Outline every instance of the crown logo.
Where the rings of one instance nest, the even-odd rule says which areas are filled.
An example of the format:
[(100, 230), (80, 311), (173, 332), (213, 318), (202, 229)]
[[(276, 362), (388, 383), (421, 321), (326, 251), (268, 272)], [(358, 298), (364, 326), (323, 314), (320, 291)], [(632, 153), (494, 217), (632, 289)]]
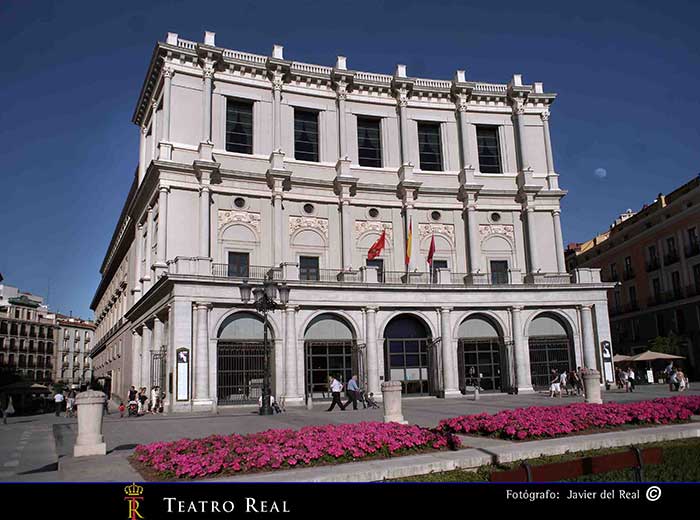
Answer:
[(124, 490), (126, 495), (129, 496), (141, 496), (143, 492), (143, 487), (138, 485), (134, 483), (130, 485), (125, 487)]

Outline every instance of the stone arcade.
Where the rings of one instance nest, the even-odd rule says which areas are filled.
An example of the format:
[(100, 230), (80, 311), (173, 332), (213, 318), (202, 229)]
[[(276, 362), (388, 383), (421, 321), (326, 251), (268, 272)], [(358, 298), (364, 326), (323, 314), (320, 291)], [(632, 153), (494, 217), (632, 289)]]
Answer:
[[(286, 60), (280, 45), (267, 57), (218, 47), (212, 32), (200, 44), (169, 33), (164, 43), (157, 43), (132, 120), (140, 129), (139, 166), (101, 269), (102, 279), (92, 303), (98, 325), (93, 353), (95, 377), (111, 377), (121, 383), (112, 391), (124, 398), (130, 385), (163, 388), (166, 412), (185, 412), (258, 402), (263, 378), (263, 324), (251, 305), (242, 303), (239, 288), (244, 281), (254, 286), (269, 278), (291, 288), (289, 304), (269, 314), (273, 396), (291, 406), (328, 398), (327, 379), (330, 374), (345, 380), (357, 372), (362, 386), (380, 398), (382, 381), (402, 381), (403, 394), (459, 398), (479, 381), (483, 391), (530, 391), (548, 385), (550, 370), (582, 366), (600, 369), (600, 342), (610, 341), (605, 285), (596, 268), (566, 273), (559, 204), (563, 196), (554, 167), (548, 122), (554, 95), (514, 74), (509, 84), (480, 84), (458, 70), (452, 81), (415, 78), (400, 64), (393, 75), (353, 71), (341, 55), (333, 67)], [(367, 261), (367, 252), (385, 230), (387, 244), (376, 259)], [(426, 262), (433, 239), (435, 248), (431, 266)]]

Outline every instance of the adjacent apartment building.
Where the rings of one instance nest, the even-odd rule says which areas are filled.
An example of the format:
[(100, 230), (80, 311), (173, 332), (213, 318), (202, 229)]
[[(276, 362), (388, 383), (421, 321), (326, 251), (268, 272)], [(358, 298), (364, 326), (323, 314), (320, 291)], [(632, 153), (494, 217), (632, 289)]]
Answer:
[(57, 327), (55, 314), (48, 311), (42, 297), (21, 291), (16, 287), (0, 284), (0, 367), (15, 372), (27, 380), (48, 383), (52, 382), (56, 355), (55, 351)]
[(55, 379), (72, 385), (86, 385), (92, 383), (92, 360), (89, 355), (90, 348), (94, 335), (95, 325), (90, 321), (58, 314), (57, 318), (58, 334), (58, 358), (57, 358)]
[(618, 353), (633, 354), (648, 349), (649, 341), (659, 337), (677, 336), (693, 374), (697, 377), (700, 351), (700, 177), (696, 177), (668, 194), (659, 194), (655, 201), (636, 213), (629, 211), (622, 215), (608, 231), (582, 244), (570, 245), (567, 252), (567, 264), (572, 271), (581, 267), (601, 269), (603, 280), (616, 284), (609, 291), (608, 299), (613, 341)]
[(600, 367), (601, 343), (611, 341), (606, 296), (613, 284), (601, 282), (599, 269), (566, 270), (560, 220), (562, 191), (554, 166), (549, 126), (550, 108), (556, 97), (537, 82), (527, 85), (517, 73), (507, 84), (481, 83), (459, 70), (451, 80), (415, 78), (400, 64), (392, 75), (352, 70), (341, 55), (333, 67), (288, 60), (279, 45), (267, 56), (218, 47), (213, 33), (205, 33), (204, 42), (189, 41), (171, 33), (155, 47), (133, 117), (140, 133), (139, 159), (132, 184), (101, 268), (102, 279), (92, 302), (96, 326), (92, 355), (95, 378), (120, 377), (112, 392), (124, 396), (129, 386), (162, 386), (167, 411), (216, 410), (219, 406), (257, 403), (266, 368), (262, 317), (253, 304), (242, 300), (241, 288), (274, 281), (289, 290), (289, 301), (268, 314), (272, 393), (289, 406), (327, 397), (328, 375), (346, 379), (356, 372), (364, 388), (380, 397), (382, 381), (402, 380), (404, 394), (459, 398), (478, 380), (488, 391), (529, 392), (548, 385), (551, 368)]

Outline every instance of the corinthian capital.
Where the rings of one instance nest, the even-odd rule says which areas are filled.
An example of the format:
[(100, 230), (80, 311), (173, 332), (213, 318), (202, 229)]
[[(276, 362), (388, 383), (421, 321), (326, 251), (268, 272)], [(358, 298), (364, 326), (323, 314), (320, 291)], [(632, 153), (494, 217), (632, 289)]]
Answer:
[(513, 114), (518, 115), (523, 115), (525, 111), (525, 105), (524, 100), (518, 98), (514, 98), (513, 100), (512, 98), (512, 106)]
[(396, 96), (399, 107), (403, 108), (407, 107), (408, 103), (408, 90), (404, 87), (402, 87), (396, 91)]
[(455, 100), (456, 108), (458, 112), (466, 112), (467, 110), (467, 106), (468, 100), (466, 95), (464, 94), (459, 94), (456, 98)]
[(542, 121), (548, 121), (550, 116), (550, 111), (547, 109), (545, 109), (540, 115)]
[(283, 73), (279, 71), (274, 71), (271, 76), (272, 87), (274, 91), (281, 92), (283, 87), (284, 82), (283, 77)]
[(172, 78), (173, 74), (174, 74), (174, 70), (173, 68), (169, 66), (165, 66), (164, 68), (163, 66), (163, 76), (166, 78)]
[(339, 100), (344, 100), (347, 98), (347, 94), (348, 86), (347, 82), (341, 80), (336, 83), (336, 90), (337, 96)]

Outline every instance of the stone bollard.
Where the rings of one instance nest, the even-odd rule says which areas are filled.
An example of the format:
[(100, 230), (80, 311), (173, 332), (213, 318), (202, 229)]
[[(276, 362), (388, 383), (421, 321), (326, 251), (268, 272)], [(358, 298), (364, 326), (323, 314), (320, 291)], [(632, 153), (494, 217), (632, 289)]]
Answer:
[(74, 449), (74, 457), (97, 455), (106, 455), (106, 446), (102, 432), (103, 420), (103, 410), (106, 399), (106, 395), (100, 391), (89, 390), (78, 394), (76, 401), (78, 408), (78, 434)]
[(402, 385), (401, 381), (386, 381), (381, 384), (381, 387), (383, 395), (384, 417), (384, 422), (394, 422), (402, 424), (408, 424), (408, 422), (404, 420), (402, 413), (402, 406), (401, 395)]
[(585, 402), (588, 403), (602, 404), (601, 390), (600, 385), (600, 373), (594, 370), (589, 370), (582, 373), (583, 382), (584, 388)]
[(313, 400), (311, 395), (307, 396), (306, 405), (307, 410), (313, 410)]

